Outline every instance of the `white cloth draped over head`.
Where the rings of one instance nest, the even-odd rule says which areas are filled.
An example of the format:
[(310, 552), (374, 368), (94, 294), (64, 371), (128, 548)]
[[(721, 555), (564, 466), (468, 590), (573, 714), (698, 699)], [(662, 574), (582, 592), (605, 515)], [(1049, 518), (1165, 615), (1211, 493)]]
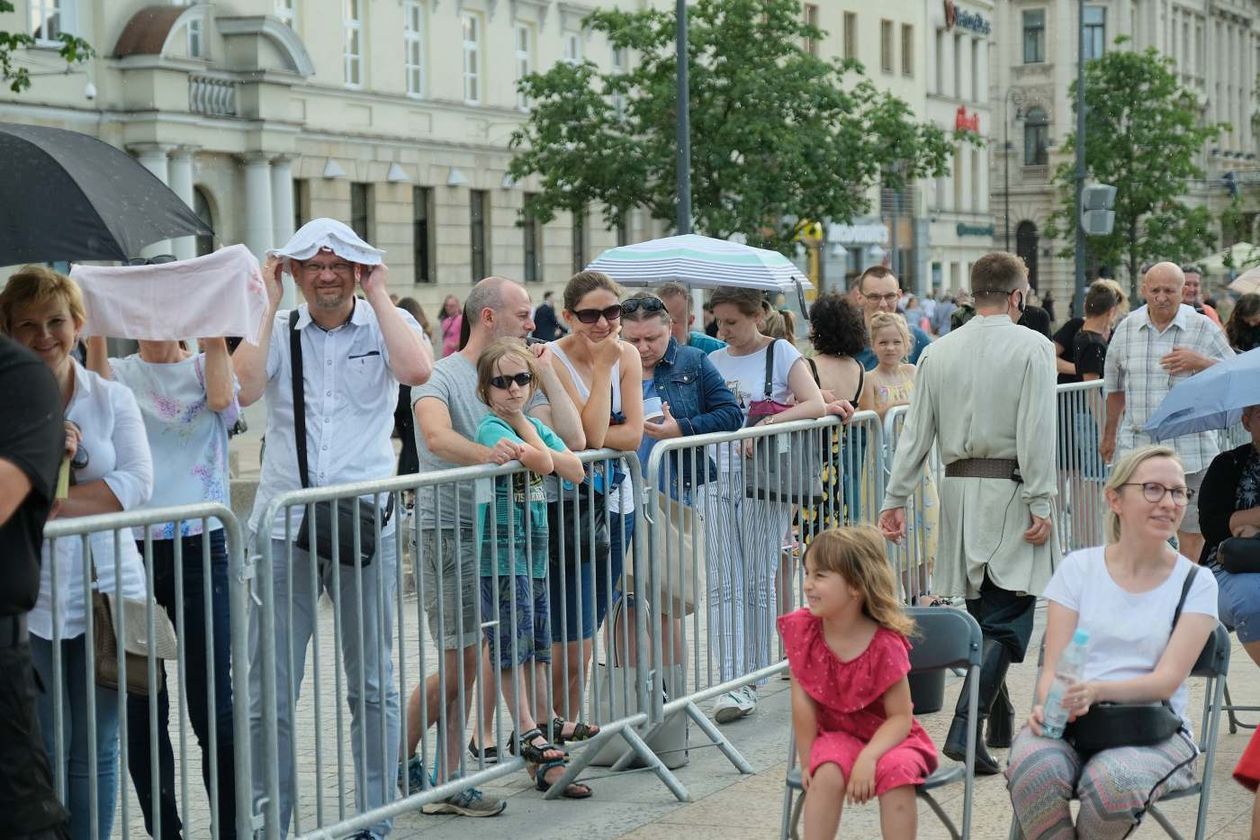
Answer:
[(346, 224), (329, 218), (317, 218), (302, 226), (282, 248), (269, 250), (267, 254), (287, 261), (292, 260), (304, 261), (312, 258), (324, 248), (352, 263), (372, 266), (381, 264), (385, 252), (372, 246), (366, 242)]
[(82, 335), (151, 340), (179, 340), (202, 337), (239, 336), (251, 343), (257, 343), (261, 320), (268, 302), (258, 261), (244, 245), (236, 244), (199, 258), (150, 265), (109, 267), (74, 265), (70, 275), (82, 289), (87, 316)]

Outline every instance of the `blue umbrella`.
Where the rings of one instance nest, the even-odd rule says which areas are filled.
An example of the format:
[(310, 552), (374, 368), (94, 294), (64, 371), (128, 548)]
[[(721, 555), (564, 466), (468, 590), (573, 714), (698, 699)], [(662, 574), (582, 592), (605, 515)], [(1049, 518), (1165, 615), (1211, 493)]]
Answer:
[(1157, 440), (1164, 440), (1192, 433), (1231, 428), (1239, 423), (1243, 409), (1251, 405), (1260, 405), (1260, 348), (1224, 360), (1174, 386), (1149, 419), (1143, 430)]

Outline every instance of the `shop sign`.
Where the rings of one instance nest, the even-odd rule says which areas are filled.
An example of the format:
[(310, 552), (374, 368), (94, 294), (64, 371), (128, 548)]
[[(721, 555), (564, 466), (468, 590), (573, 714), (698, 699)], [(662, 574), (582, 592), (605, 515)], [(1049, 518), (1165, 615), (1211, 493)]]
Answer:
[(944, 0), (946, 27), (951, 30), (955, 28), (965, 29), (987, 37), (991, 31), (991, 24), (987, 19), (977, 13), (958, 8), (954, 0)]
[(955, 130), (961, 132), (980, 133), (980, 123), (979, 114), (975, 112), (968, 112), (965, 106), (960, 105), (956, 111), (955, 122)]
[(968, 236), (993, 237), (995, 230), (994, 225), (971, 225), (960, 222), (956, 226), (956, 234), (961, 237)]

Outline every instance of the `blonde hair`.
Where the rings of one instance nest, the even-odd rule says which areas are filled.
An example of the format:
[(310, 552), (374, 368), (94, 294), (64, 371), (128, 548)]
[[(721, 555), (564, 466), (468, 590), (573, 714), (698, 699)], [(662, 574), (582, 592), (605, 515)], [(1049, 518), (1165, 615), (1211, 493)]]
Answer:
[(86, 321), (86, 312), (81, 291), (77, 284), (70, 278), (45, 266), (32, 264), (24, 266), (10, 276), (0, 296), (0, 326), (7, 334), (11, 331), (14, 312), (19, 307), (45, 305), (53, 301), (65, 303), (78, 328)]
[(870, 525), (829, 528), (817, 536), (810, 544), (804, 559), (806, 563), (812, 563), (815, 569), (840, 575), (859, 595), (863, 602), (863, 613), (879, 625), (907, 637), (915, 634), (915, 622), (904, 613), (896, 593), (897, 586), (893, 572), (886, 557), (883, 536)]
[[(1185, 470), (1184, 466), (1173, 448), (1162, 445), (1149, 445), (1134, 450), (1121, 457), (1112, 467), (1111, 473), (1104, 485), (1104, 492), (1118, 494), (1124, 485), (1130, 482), (1134, 473), (1146, 461), (1157, 458), (1170, 458)], [(1121, 523), (1119, 517), (1108, 504), (1104, 519), (1104, 527), (1105, 543), (1110, 544), (1118, 542), (1121, 536)]]
[(510, 357), (521, 362), (533, 378), (529, 388), (530, 398), (540, 385), (538, 369), (533, 355), (519, 338), (504, 338), (491, 343), (479, 356), (477, 364), (477, 386), (478, 396), (487, 406), (491, 405), (490, 396), (491, 380), (498, 375), (496, 368), (502, 359)]
[(870, 342), (874, 345), (878, 331), (882, 329), (891, 328), (896, 329), (902, 339), (905, 350), (903, 361), (908, 358), (913, 348), (913, 341), (907, 324), (903, 316), (897, 313), (877, 312), (871, 318), (869, 328)]

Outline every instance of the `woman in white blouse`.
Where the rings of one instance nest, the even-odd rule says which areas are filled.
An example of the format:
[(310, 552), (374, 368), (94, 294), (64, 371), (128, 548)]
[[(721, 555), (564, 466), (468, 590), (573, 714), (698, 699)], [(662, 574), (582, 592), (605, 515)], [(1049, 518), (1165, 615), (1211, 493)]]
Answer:
[[(103, 379), (78, 364), (71, 355), (86, 316), (79, 288), (67, 277), (42, 266), (26, 266), (10, 277), (0, 297), (0, 324), (8, 335), (40, 356), (56, 377), (62, 396), (69, 435), (77, 450), (72, 462), (74, 483), (52, 516), (75, 517), (137, 508), (149, 500), (153, 484), (152, 464), (143, 422), (134, 397), (126, 387)], [(98, 837), (110, 837), (117, 793), (118, 693), (94, 686), (87, 660), (85, 622), (90, 620), (90, 599), (84, 587), (84, 556), (79, 538), (57, 540), (54, 556), (44, 547), (39, 598), (28, 619), (34, 665), (46, 690), (36, 699), (39, 724), (52, 762), (65, 761), (73, 840), (91, 838), (93, 819)], [(89, 538), (99, 588), (120, 598), (146, 598), (146, 586), (141, 558), (130, 539), (119, 540), (116, 557), (114, 533), (101, 532)], [(58, 688), (63, 709), (62, 756), (55, 755), (54, 693)], [(95, 744), (88, 743), (88, 689), (95, 689)], [(89, 774), (91, 752), (95, 751), (97, 798), (91, 802)], [(54, 644), (60, 649), (60, 674), (53, 674)]]

